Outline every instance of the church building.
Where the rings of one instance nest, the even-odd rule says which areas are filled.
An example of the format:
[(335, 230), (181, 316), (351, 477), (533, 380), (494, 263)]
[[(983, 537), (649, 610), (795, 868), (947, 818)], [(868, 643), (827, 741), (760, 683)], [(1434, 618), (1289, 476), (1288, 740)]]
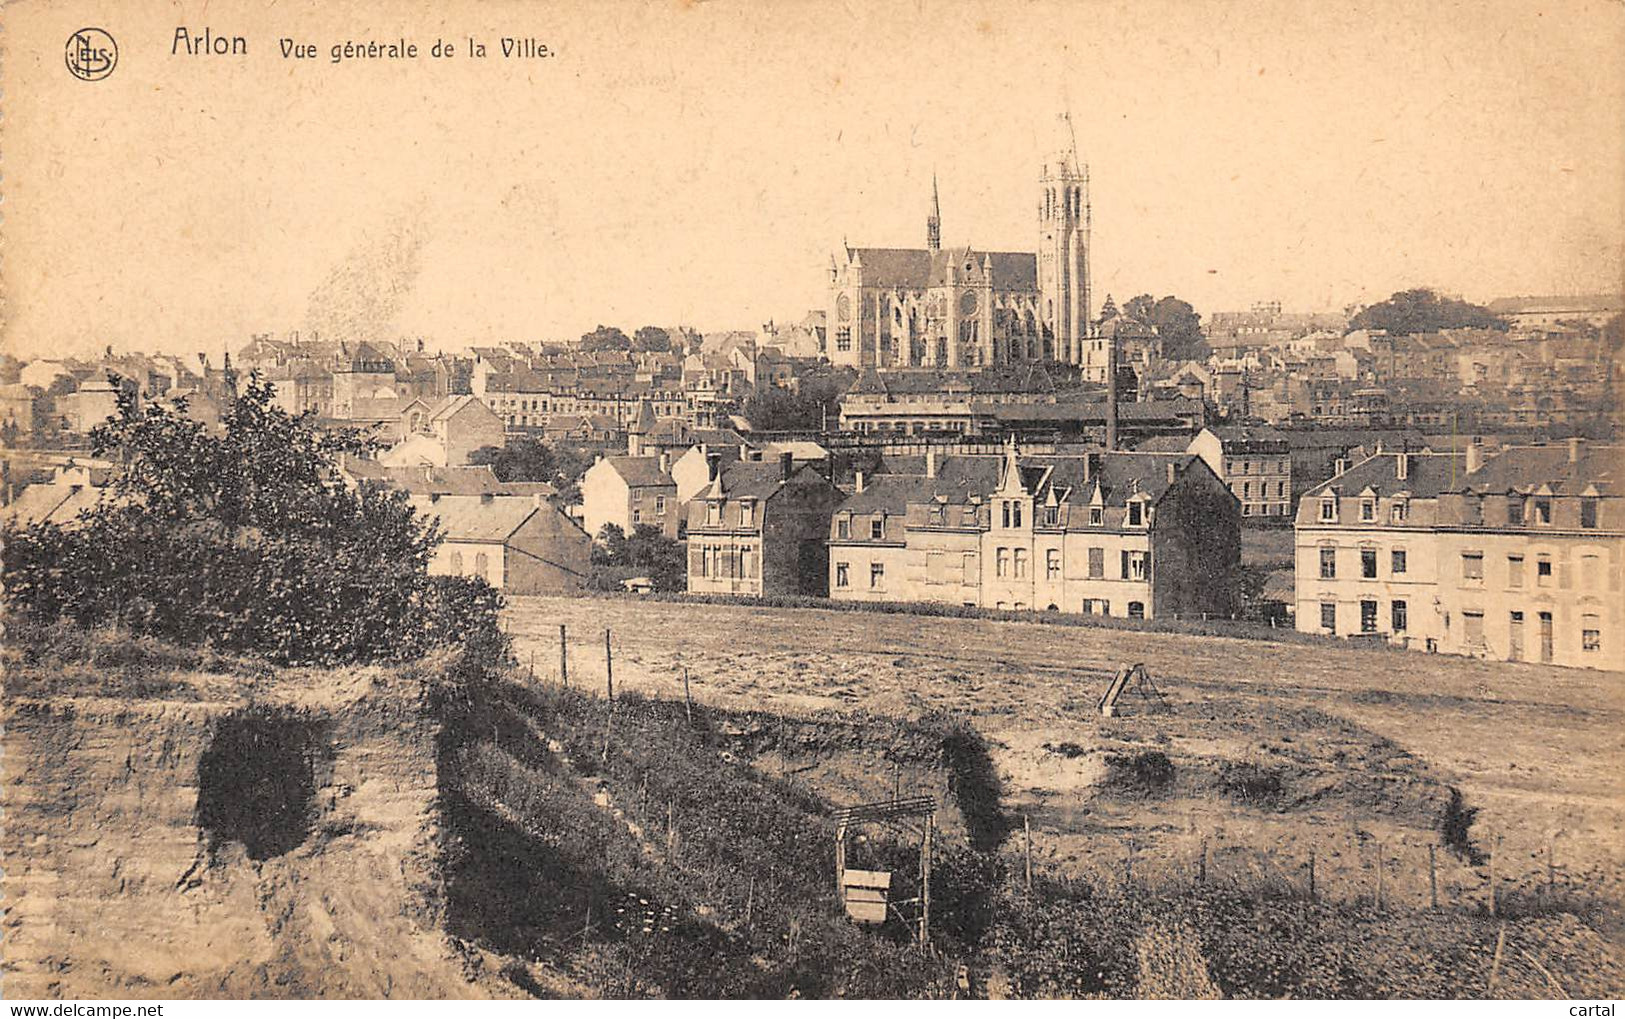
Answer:
[(831, 256), (826, 353), (832, 364), (882, 368), (968, 368), (1037, 362), (1086, 363), (1092, 315), (1089, 268), (1090, 201), (1088, 171), (1071, 144), (1040, 168), (1037, 253), (980, 251), (968, 246), (943, 248), (941, 241), (941, 212), (935, 179), (924, 249), (845, 247), (842, 257)]

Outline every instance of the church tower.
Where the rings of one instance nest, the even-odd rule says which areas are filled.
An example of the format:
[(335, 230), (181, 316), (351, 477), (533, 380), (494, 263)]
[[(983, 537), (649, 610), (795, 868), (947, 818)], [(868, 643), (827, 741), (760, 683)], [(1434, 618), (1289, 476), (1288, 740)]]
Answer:
[(927, 220), (927, 250), (934, 252), (939, 251), (941, 246), (941, 222), (937, 180), (935, 173), (933, 173), (933, 182), (931, 206), (931, 210)]
[(1042, 166), (1040, 176), (1038, 283), (1041, 295), (1043, 320), (1053, 338), (1053, 358), (1058, 361), (1079, 365), (1084, 359), (1084, 348), (1092, 319), (1089, 267), (1090, 206), (1088, 169), (1077, 153), (1069, 115), (1061, 115), (1065, 125), (1061, 149)]

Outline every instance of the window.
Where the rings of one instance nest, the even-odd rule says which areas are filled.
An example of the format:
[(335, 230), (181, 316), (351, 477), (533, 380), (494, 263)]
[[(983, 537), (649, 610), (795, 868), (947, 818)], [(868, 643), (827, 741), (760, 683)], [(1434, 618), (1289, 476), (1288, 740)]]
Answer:
[(1552, 503), (1550, 498), (1542, 497), (1536, 499), (1534, 503), (1535, 517), (1535, 523), (1542, 525), (1550, 525), (1552, 518)]
[(1593, 554), (1582, 555), (1580, 562), (1580, 584), (1582, 589), (1600, 588), (1600, 560), (1598, 556)]
[(1322, 547), (1319, 553), (1319, 574), (1321, 579), (1336, 579), (1336, 549), (1332, 547)]
[(1001, 578), (1007, 577), (1009, 573), (1009, 548), (1000, 547), (996, 549), (996, 577)]
[(1508, 555), (1508, 586), (1514, 588), (1522, 588), (1524, 581), (1524, 557), (1520, 555)]
[(1251, 482), (1243, 482), (1242, 487), (1243, 490), (1242, 495), (1243, 498), (1251, 498)]
[(1015, 548), (1013, 555), (1013, 574), (1016, 579), (1024, 579), (1027, 575), (1027, 550), (1023, 548)]
[(741, 550), (741, 576), (754, 579), (757, 575), (757, 561), (755, 549), (747, 547)]
[(1377, 621), (1378, 603), (1373, 600), (1361, 600), (1360, 605), (1360, 627), (1362, 633), (1374, 633), (1377, 628)]
[(1143, 519), (1143, 503), (1137, 500), (1129, 503), (1127, 512), (1128, 522), (1129, 526), (1141, 526)]
[(870, 536), (871, 540), (882, 540), (884, 537), (884, 517), (876, 517), (870, 521)]
[(741, 525), (747, 527), (754, 526), (755, 520), (755, 504), (751, 501), (746, 501), (741, 503)]
[(1103, 567), (1104, 549), (1099, 547), (1092, 547), (1087, 550), (1088, 578), (1093, 579), (1103, 579)]
[(1122, 555), (1122, 561), (1123, 575), (1125, 579), (1140, 580), (1145, 580), (1148, 572), (1148, 553), (1124, 551)]
[(1580, 524), (1581, 528), (1593, 529), (1598, 526), (1598, 499), (1588, 497), (1582, 499), (1580, 503)]
[(965, 553), (962, 558), (963, 578), (963, 583), (967, 585), (975, 585), (980, 583), (979, 563), (977, 553)]
[(450, 555), (450, 567), (453, 574), (458, 575), (462, 574), (464, 565), (462, 552), (458, 551), (452, 551)]
[(1537, 577), (1537, 586), (1544, 587), (1550, 586), (1553, 570), (1551, 559), (1547, 556), (1542, 556), (1537, 559), (1536, 573)]
[(717, 501), (708, 502), (707, 509), (707, 524), (712, 526), (719, 524), (721, 519), (721, 512), (722, 504)]
[(1046, 551), (1046, 578), (1050, 581), (1058, 581), (1061, 576), (1061, 552), (1055, 548)]
[(1360, 505), (1360, 520), (1363, 522), (1374, 522), (1376, 515), (1376, 505), (1374, 500), (1368, 499), (1362, 499)]
[(1464, 632), (1464, 640), (1468, 646), (1481, 647), (1484, 643), (1483, 612), (1469, 610), (1462, 613)]
[(837, 562), (835, 568), (835, 582), (837, 588), (845, 588), (849, 587), (850, 580), (849, 575), (849, 564), (845, 562)]
[(1145, 619), (1144, 604), (1138, 601), (1130, 601), (1127, 607), (1128, 618), (1135, 619)]
[(1001, 508), (1002, 512), (1001, 516), (1003, 528), (1008, 529), (1012, 527), (1012, 503), (1009, 501), (1001, 501)]
[(662, 517), (665, 515), (667, 506), (665, 496), (658, 494), (655, 498), (655, 511), (656, 515)]
[(1391, 573), (1396, 574), (1405, 574), (1407, 571), (1407, 554), (1405, 550), (1401, 549), (1396, 549), (1391, 551)]
[(1464, 552), (1461, 557), (1462, 563), (1462, 576), (1465, 581), (1483, 581), (1483, 556), (1481, 552)]
[(1391, 603), (1391, 628), (1394, 633), (1403, 633), (1407, 627), (1407, 603), (1402, 600), (1396, 600)]
[(1022, 525), (1022, 503), (1018, 501), (1011, 504), (1013, 513), (1013, 526), (1019, 529)]
[(1582, 616), (1581, 648), (1584, 653), (1597, 652), (1601, 650), (1600, 627), (1599, 617), (1595, 614), (1588, 613)]
[(1320, 624), (1322, 629), (1330, 633), (1335, 633), (1336, 627), (1336, 606), (1334, 602), (1320, 602)]
[(1058, 506), (1047, 506), (1045, 509), (1045, 516), (1044, 521), (1046, 526), (1054, 526), (1058, 524)]
[(1509, 495), (1507, 502), (1507, 524), (1512, 525), (1519, 525), (1524, 522), (1525, 510), (1525, 501), (1523, 497), (1518, 495)]
[(851, 348), (851, 334), (850, 327), (838, 327), (836, 331), (836, 349), (841, 352), (848, 352)]
[(1375, 579), (1377, 575), (1377, 550), (1370, 548), (1361, 549), (1361, 563), (1362, 577), (1366, 579)]
[(1408, 502), (1405, 500), (1396, 500), (1391, 506), (1391, 522), (1396, 523), (1401, 523), (1405, 522), (1408, 516)]
[(842, 516), (837, 519), (836, 529), (838, 539), (846, 540), (850, 538), (851, 526), (851, 521), (849, 516)]
[(884, 564), (876, 562), (871, 564), (870, 569), (870, 586), (872, 589), (884, 587)]
[(1089, 521), (1091, 526), (1103, 526), (1103, 508), (1099, 506), (1092, 506), (1090, 509), (1090, 519)]
[(1335, 499), (1328, 499), (1321, 500), (1320, 509), (1320, 520), (1324, 522), (1336, 521), (1337, 517), (1337, 508)]

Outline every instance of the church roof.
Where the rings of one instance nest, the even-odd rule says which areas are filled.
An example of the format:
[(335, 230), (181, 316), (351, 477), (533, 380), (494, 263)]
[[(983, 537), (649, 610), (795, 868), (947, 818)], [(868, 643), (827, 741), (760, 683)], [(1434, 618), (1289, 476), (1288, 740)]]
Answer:
[(1036, 254), (1020, 252), (982, 252), (966, 247), (942, 250), (891, 248), (849, 248), (849, 261), (860, 261), (865, 286), (923, 289), (946, 284), (948, 266), (963, 260), (973, 264), (975, 271), (980, 272), (986, 262), (991, 262), (993, 288), (999, 290), (1037, 290)]

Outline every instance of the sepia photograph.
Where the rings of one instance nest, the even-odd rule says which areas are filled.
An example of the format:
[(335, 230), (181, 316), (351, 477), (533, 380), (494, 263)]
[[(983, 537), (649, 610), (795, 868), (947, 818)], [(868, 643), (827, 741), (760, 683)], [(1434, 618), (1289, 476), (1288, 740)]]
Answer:
[(356, 0), (7, 0), (0, 11), (0, 1003), (14, 1016), (202, 1019), (220, 1007), (425, 1016), (437, 1001), (1090, 1000), (1159, 1015), (1233, 1009), (1236, 1000), (1389, 1001), (1417, 1016), (1440, 1001), (1521, 1001), (1520, 1015), (1612, 1017), (1625, 987), (1625, 9), (1618, 0)]

